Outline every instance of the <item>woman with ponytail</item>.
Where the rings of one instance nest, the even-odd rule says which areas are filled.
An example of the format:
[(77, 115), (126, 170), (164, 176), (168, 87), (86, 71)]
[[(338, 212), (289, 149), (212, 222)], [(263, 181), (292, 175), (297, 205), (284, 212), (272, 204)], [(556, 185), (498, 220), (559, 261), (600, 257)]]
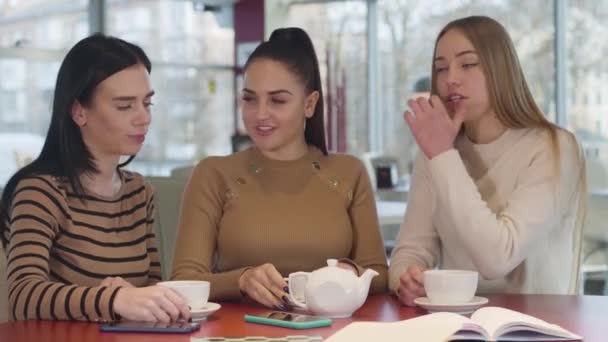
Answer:
[(355, 157), (328, 153), (325, 142), (323, 97), (318, 62), (312, 43), (306, 32), (298, 28), (275, 29), (268, 41), (258, 46), (246, 62), (242, 95), (244, 124), (255, 146), (245, 151), (225, 157), (210, 157), (200, 162), (195, 169), (185, 192), (182, 204), (172, 275), (173, 279), (198, 279), (211, 281), (211, 300), (250, 298), (266, 306), (287, 309), (289, 305), (284, 278), (291, 272), (310, 271), (325, 266), (328, 258), (340, 259), (338, 265), (358, 273), (365, 268), (375, 269), (380, 274), (372, 282), (371, 293), (384, 292), (387, 285), (387, 266), (375, 206), (374, 194), (364, 166)]
[[(140, 47), (119, 39), (97, 34), (80, 41), (68, 52), (60, 68), (55, 86), (51, 122), (42, 151), (34, 161), (20, 170), (10, 179), (3, 192), (0, 210), (0, 237), (7, 252), (7, 277), (10, 314), (14, 320), (47, 319), (107, 321), (121, 318), (144, 321), (168, 321), (190, 316), (187, 306), (179, 296), (167, 288), (152, 286), (161, 279), (160, 265), (155, 243), (153, 224), (153, 191), (141, 175), (121, 169), (140, 150), (151, 120), (150, 109), (153, 93), (149, 77), (151, 62)], [(131, 156), (127, 162), (119, 164), (120, 156)]]

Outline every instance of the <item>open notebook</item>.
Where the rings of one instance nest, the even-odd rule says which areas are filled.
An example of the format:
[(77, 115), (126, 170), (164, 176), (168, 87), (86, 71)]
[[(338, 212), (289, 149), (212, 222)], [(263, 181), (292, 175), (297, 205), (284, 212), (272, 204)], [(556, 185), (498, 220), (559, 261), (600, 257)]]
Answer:
[(511, 310), (497, 307), (485, 307), (476, 311), (470, 318), (457, 314), (445, 312), (436, 313), (398, 322), (357, 322), (347, 325), (325, 341), (332, 342), (381, 341), (419, 341), (438, 342), (462, 340), (501, 341), (545, 341), (568, 340), (582, 340), (582, 338), (556, 325), (548, 323), (537, 318)]

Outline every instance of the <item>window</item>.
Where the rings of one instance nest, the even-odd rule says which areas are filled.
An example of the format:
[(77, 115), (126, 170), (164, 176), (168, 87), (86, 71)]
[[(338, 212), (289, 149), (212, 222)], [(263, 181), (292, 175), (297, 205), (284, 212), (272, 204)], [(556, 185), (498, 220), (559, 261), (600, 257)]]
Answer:
[(0, 76), (0, 150), (0, 187), (3, 187), (7, 180), (25, 160), (30, 160), (37, 155), (42, 145), (50, 120), (53, 89), (59, 65), (67, 49), (88, 34), (87, 0), (65, 1), (24, 0), (4, 2), (0, 8)]
[(152, 61), (152, 85), (156, 91), (152, 113), (152, 122), (144, 147), (129, 167), (147, 175), (168, 175), (171, 169), (184, 164), (190, 164), (208, 155), (223, 155), (231, 153), (230, 137), (234, 130), (234, 108), (235, 104), (233, 67), (234, 63), (234, 31), (231, 17), (232, 6), (221, 6), (216, 12), (195, 10), (191, 1), (140, 1), (136, 0), (122, 1), (109, 0), (108, 5), (108, 33), (140, 45)]

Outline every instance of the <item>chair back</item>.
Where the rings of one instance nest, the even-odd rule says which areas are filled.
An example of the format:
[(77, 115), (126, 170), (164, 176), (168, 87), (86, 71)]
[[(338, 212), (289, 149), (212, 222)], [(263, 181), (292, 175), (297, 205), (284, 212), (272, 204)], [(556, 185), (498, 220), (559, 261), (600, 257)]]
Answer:
[(174, 246), (177, 235), (177, 227), (183, 192), (188, 178), (164, 177), (147, 177), (146, 179), (150, 182), (154, 189), (155, 193), (154, 197), (155, 211), (155, 230), (157, 245), (161, 262), (163, 279), (167, 279), (170, 277)]

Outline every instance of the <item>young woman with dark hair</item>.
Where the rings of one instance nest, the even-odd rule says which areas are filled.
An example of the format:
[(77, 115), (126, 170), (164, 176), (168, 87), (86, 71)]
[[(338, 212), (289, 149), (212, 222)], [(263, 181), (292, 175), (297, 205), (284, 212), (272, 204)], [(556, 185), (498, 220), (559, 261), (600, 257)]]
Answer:
[(387, 266), (375, 206), (374, 194), (365, 168), (359, 160), (351, 156), (328, 153), (325, 142), (323, 98), (318, 62), (311, 40), (303, 30), (296, 28), (274, 30), (269, 40), (256, 48), (246, 64), (242, 95), (244, 124), (255, 145), (250, 149), (225, 157), (213, 157), (203, 160), (195, 169), (185, 192), (180, 218), (172, 275), (173, 279), (198, 279), (211, 281), (211, 299), (220, 300), (248, 297), (266, 306), (286, 309), (288, 304), (284, 277), (295, 271), (310, 271), (325, 266), (327, 258), (338, 258), (340, 266), (358, 272), (365, 268), (375, 269), (380, 275), (373, 280), (370, 292), (374, 293), (386, 291)]
[(122, 156), (134, 156), (141, 147), (151, 120), (149, 108), (153, 94), (149, 78), (151, 63), (140, 47), (119, 39), (98, 34), (81, 40), (69, 51), (61, 65), (56, 82), (50, 127), (41, 153), (34, 161), (17, 172), (8, 182), (3, 192), (0, 210), (0, 236), (7, 253), (7, 275), (10, 308), (12, 319), (60, 319), (102, 321), (123, 318), (132, 320), (165, 321), (189, 316), (188, 308), (178, 295), (167, 288), (152, 286), (162, 278), (153, 227), (153, 191), (141, 175), (123, 170), (119, 161)]

